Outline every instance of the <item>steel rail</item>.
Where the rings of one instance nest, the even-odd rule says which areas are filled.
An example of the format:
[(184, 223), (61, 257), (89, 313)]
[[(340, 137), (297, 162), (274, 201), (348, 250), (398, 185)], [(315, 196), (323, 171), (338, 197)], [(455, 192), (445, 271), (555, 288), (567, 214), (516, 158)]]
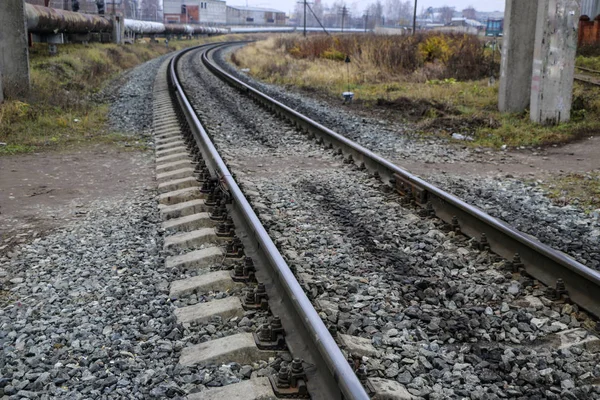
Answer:
[(600, 71), (598, 70), (591, 69), (584, 67), (576, 66), (575, 68), (580, 70), (592, 73), (599, 74), (600, 74)]
[[(239, 234), (247, 249), (254, 249), (254, 255), (264, 262), (257, 268), (257, 277), (265, 283), (270, 297), (269, 304), (274, 314), (280, 316), (286, 330), (286, 341), (294, 357), (301, 357), (316, 368), (307, 370), (309, 377), (307, 385), (313, 399), (332, 399), (367, 400), (369, 397), (326, 327), (258, 218), (202, 125), (189, 101), (178, 77), (176, 64), (184, 53), (206, 47), (212, 48), (215, 44), (199, 46), (179, 52), (172, 60), (169, 69), (169, 78), (176, 98), (203, 155), (203, 159), (231, 196), (233, 202), (229, 207), (236, 226), (241, 229)], [(261, 265), (269, 268), (271, 272), (266, 274)], [(279, 293), (277, 297), (271, 295)]]
[(341, 149), (347, 155), (351, 155), (355, 163), (359, 164), (363, 163), (366, 168), (379, 174), (383, 180), (389, 183), (401, 192), (418, 193), (421, 206), (430, 203), (436, 215), (445, 222), (450, 223), (456, 218), (461, 232), (472, 238), (480, 239), (485, 234), (491, 250), (508, 260), (512, 260), (515, 255), (519, 255), (526, 273), (550, 287), (555, 287), (558, 279), (563, 279), (571, 300), (597, 317), (600, 317), (600, 272), (587, 267), (569, 256), (542, 243), (534, 237), (528, 235), (489, 215), (477, 207), (468, 204), (459, 198), (431, 184), (369, 150), (270, 97), (228, 73), (210, 60), (208, 54), (213, 51), (234, 44), (226, 43), (213, 47), (202, 55), (203, 63), (214, 73), (222, 79), (245, 93), (275, 113), (288, 119), (298, 127), (319, 138), (326, 144), (331, 144)]
[(593, 85), (600, 86), (600, 82), (596, 80), (594, 80), (591, 76), (582, 74), (577, 74), (574, 76), (574, 80)]

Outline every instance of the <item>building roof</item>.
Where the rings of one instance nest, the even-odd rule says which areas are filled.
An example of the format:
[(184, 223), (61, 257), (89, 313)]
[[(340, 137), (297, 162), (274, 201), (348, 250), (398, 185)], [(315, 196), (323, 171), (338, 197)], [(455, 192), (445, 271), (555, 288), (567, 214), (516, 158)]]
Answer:
[(283, 11), (278, 10), (269, 8), (253, 7), (238, 6), (232, 5), (228, 5), (228, 7), (242, 11), (252, 11), (265, 12), (284, 13)]
[(481, 27), (485, 26), (484, 24), (478, 21), (460, 17), (462, 18), (452, 18), (452, 23), (454, 26), (454, 23), (463, 23), (466, 25), (476, 27)]

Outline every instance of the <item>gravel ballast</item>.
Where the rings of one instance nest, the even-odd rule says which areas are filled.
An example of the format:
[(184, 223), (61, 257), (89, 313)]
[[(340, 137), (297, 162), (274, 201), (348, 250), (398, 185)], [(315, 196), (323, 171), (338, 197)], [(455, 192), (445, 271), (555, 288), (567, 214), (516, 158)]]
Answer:
[(584, 348), (558, 349), (559, 333), (592, 326), (593, 322), (575, 306), (550, 303), (544, 296), (544, 288), (529, 278), (513, 275), (494, 255), (476, 249), (471, 241), (450, 231), (436, 219), (424, 219), (399, 204), (397, 196), (365, 172), (344, 164), (344, 160), (332, 151), (325, 151), (286, 123), (275, 118), (209, 74), (201, 64), (198, 56), (188, 55), (181, 70), (194, 105), (217, 146), (242, 184), (256, 211), (314, 303), (319, 303), (322, 319), (341, 333), (368, 338), (378, 351), (374, 356), (360, 360), (369, 368), (369, 375), (393, 379), (403, 384), (413, 395), (429, 399), (569, 398), (596, 399), (600, 393), (593, 383), (600, 374), (598, 355)]
[(166, 55), (147, 62), (134, 68), (121, 76), (102, 93), (102, 101), (110, 103), (110, 108), (109, 121), (112, 128), (120, 132), (142, 135), (149, 135), (152, 129), (153, 113), (152, 103), (153, 99), (153, 89), (154, 79), (160, 66), (170, 55)]
[[(29, 398), (110, 399), (184, 398), (188, 394), (270, 373), (283, 362), (292, 360), (287, 352), (276, 358), (247, 365), (231, 363), (182, 367), (177, 364), (183, 347), (241, 332), (251, 332), (267, 320), (264, 312), (246, 312), (242, 317), (223, 320), (217, 317), (203, 324), (177, 324), (174, 308), (241, 294), (241, 290), (224, 293), (213, 292), (192, 294), (178, 298), (169, 298), (169, 282), (199, 274), (198, 270), (165, 269), (165, 258), (178, 252), (163, 250), (164, 235), (157, 209), (156, 190), (134, 182), (127, 194), (93, 202), (76, 222), (66, 225), (49, 235), (14, 249), (0, 260), (0, 270), (4, 272), (0, 296), (0, 339), (2, 355), (0, 359), (0, 396), (15, 399)], [(122, 95), (126, 114), (142, 113), (122, 122), (122, 127), (132, 126), (139, 135), (140, 121), (145, 120), (143, 127), (151, 127), (152, 99), (152, 75), (163, 60), (154, 60), (126, 75), (129, 80), (144, 79), (142, 83), (126, 82), (129, 97), (139, 97), (140, 104), (129, 103)]]

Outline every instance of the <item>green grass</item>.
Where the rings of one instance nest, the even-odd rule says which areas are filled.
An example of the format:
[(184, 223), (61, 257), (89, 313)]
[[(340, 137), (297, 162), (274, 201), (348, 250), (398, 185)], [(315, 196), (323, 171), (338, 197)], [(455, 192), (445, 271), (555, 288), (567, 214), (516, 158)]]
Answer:
[(586, 174), (571, 174), (554, 179), (545, 185), (550, 197), (559, 205), (572, 204), (578, 205), (587, 211), (592, 211), (596, 209), (600, 209), (600, 171), (594, 171)]
[(0, 146), (0, 156), (3, 155), (12, 155), (22, 153), (26, 153), (34, 151), (35, 148), (32, 146), (23, 145), (19, 144), (8, 144), (4, 146)]
[(576, 60), (576, 64), (577, 66), (595, 70), (600, 72), (600, 57), (590, 57), (578, 56)]

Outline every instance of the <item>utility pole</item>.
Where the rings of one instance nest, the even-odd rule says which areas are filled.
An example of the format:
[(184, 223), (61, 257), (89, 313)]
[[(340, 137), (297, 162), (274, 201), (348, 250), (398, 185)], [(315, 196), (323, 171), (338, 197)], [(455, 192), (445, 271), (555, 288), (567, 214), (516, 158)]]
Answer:
[(364, 29), (365, 33), (366, 33), (368, 29), (368, 24), (369, 12), (368, 9), (365, 15), (365, 27)]
[(417, 1), (419, 0), (415, 0), (414, 12), (413, 17), (413, 30), (412, 34), (415, 35), (416, 33), (416, 27), (417, 9)]
[(341, 13), (342, 17), (341, 26), (341, 31), (343, 34), (344, 28), (344, 24), (345, 18), (347, 14), (348, 11), (346, 6), (344, 5), (342, 8)]
[(307, 13), (306, 15), (307, 7), (307, 2), (308, 1), (304, 0), (304, 19), (303, 23), (304, 27), (303, 32), (304, 37), (306, 37), (307, 34), (306, 29), (306, 21)]

